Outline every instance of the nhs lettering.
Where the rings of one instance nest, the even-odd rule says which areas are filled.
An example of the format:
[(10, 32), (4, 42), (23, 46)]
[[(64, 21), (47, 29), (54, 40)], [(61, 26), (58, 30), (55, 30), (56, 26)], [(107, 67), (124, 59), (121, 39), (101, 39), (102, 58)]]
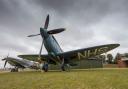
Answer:
[(79, 60), (87, 58), (101, 54), (107, 52), (109, 49), (109, 47), (99, 47), (101, 48), (97, 48), (89, 49), (83, 52), (79, 52), (77, 53), (78, 57)]

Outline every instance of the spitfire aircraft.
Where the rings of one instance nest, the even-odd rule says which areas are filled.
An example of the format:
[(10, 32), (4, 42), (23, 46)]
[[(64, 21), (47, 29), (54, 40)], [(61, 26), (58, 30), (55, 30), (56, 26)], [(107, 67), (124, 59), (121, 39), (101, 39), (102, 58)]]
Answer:
[[(22, 55), (18, 55), (18, 57), (29, 60), (37, 61), (37, 60), (41, 63), (43, 64), (42, 69), (43, 70), (46, 72), (48, 71), (48, 64), (53, 64), (57, 65), (58, 64), (62, 70), (63, 71), (65, 71), (75, 64), (76, 61), (84, 60), (85, 59), (96, 56), (97, 55), (99, 55), (107, 52), (119, 46), (119, 44), (109, 44), (103, 45), (92, 47), (80, 49), (66, 52), (63, 52), (63, 51), (60, 47), (57, 41), (53, 35), (56, 34), (57, 34), (64, 31), (65, 29), (66, 28), (61, 28), (50, 30), (48, 32), (47, 28), (48, 30), (49, 20), (49, 15), (48, 15), (45, 22), (44, 28), (41, 27), (40, 29), (40, 33), (38, 34), (33, 35), (29, 35), (28, 37), (32, 37), (36, 36), (41, 35), (42, 39), (42, 42), (39, 54)], [(41, 54), (43, 45), (44, 45), (48, 53), (49, 54)]]
[(6, 56), (8, 57), (5, 58), (1, 60), (5, 61), (4, 67), (4, 69), (7, 63), (8, 63), (13, 66), (15, 67), (13, 68), (11, 68), (11, 72), (18, 72), (18, 70), (19, 68), (24, 69), (25, 68), (36, 69), (40, 69), (40, 65), (39, 62), (32, 61), (24, 59), (20, 59)]

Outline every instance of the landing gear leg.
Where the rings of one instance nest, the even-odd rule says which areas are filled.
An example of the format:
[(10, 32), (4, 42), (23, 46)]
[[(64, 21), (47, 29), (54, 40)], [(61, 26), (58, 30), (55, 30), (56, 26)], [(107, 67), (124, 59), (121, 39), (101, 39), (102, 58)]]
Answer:
[(65, 71), (65, 67), (64, 64), (61, 66), (61, 70), (64, 71)]
[(64, 64), (65, 66), (64, 61), (64, 57), (62, 60), (61, 70), (64, 71), (65, 71), (65, 67)]
[(64, 58), (62, 62), (61, 69), (63, 71), (70, 71), (70, 65), (69, 64), (65, 64), (64, 62)]

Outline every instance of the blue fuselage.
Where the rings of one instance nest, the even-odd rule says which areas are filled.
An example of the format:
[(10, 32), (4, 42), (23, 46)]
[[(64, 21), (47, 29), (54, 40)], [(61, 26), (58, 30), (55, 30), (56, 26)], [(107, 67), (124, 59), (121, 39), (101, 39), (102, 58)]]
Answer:
[(46, 29), (40, 28), (40, 32), (42, 37), (44, 41), (44, 45), (48, 53), (49, 54), (53, 54), (51, 55), (55, 56), (59, 53), (62, 53), (63, 52), (58, 43), (52, 34), (48, 34)]

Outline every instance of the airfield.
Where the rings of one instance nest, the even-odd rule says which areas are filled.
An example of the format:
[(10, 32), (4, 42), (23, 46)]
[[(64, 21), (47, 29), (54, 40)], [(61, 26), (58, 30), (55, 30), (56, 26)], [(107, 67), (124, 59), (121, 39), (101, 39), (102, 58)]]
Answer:
[(29, 71), (13, 72), (15, 73), (9, 72), (1, 72), (0, 75), (0, 89), (128, 89), (128, 69), (124, 68), (105, 68), (101, 69), (92, 69), (76, 70), (72, 70), (69, 72), (62, 72), (58, 70), (54, 71), (45, 72), (35, 71)]

